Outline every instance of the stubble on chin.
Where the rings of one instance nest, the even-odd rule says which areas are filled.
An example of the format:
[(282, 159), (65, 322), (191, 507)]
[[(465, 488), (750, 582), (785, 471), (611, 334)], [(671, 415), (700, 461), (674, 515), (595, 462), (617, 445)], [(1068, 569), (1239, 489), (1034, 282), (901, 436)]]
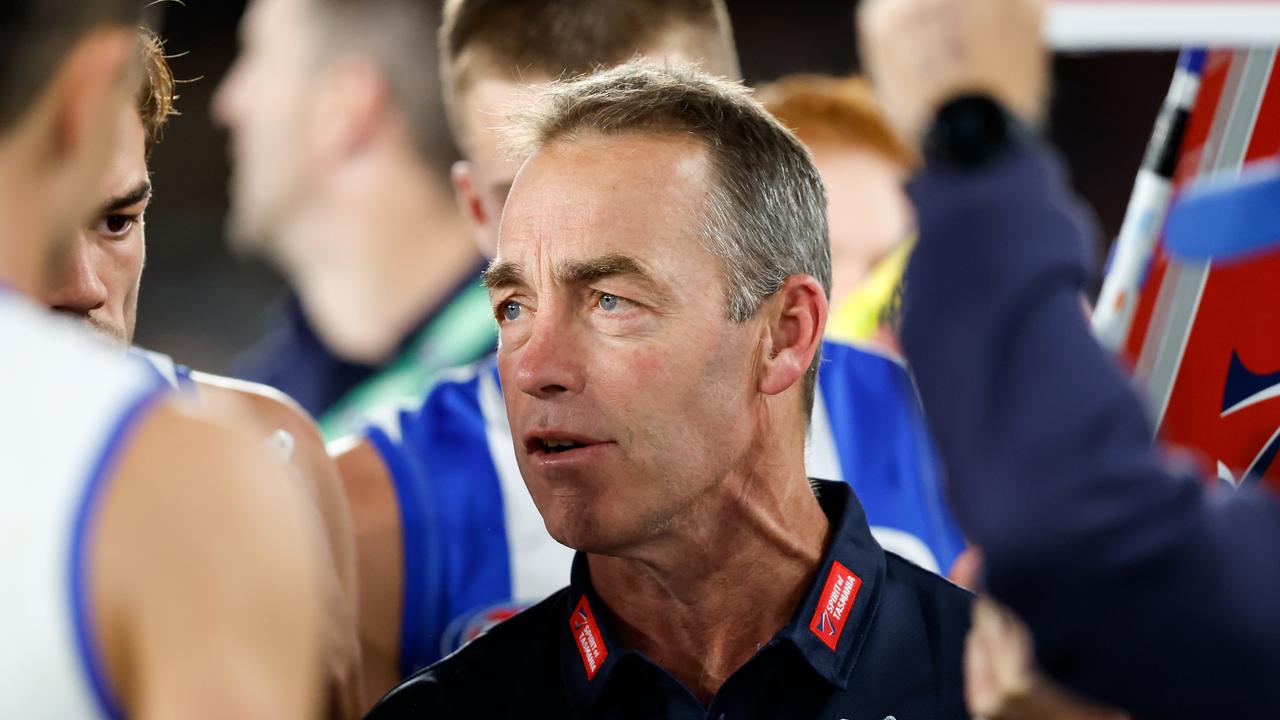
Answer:
[(128, 334), (123, 327), (91, 317), (85, 318), (85, 324), (89, 327), (91, 331), (113, 344), (119, 345), (123, 347), (128, 347), (131, 343)]

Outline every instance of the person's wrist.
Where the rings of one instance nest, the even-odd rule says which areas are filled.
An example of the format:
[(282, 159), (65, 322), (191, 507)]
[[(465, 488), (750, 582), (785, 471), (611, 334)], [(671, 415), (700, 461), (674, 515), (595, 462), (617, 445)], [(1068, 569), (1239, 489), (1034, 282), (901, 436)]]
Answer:
[(927, 166), (940, 166), (966, 170), (979, 169), (1019, 146), (1031, 133), (1024, 123), (1006, 107), (988, 95), (980, 94), (966, 94), (952, 98), (935, 113), (921, 140), (922, 154)]

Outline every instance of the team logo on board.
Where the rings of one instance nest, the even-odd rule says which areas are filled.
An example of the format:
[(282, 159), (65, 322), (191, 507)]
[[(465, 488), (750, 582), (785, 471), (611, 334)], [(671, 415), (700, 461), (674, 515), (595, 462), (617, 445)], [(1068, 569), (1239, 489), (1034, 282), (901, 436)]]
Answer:
[[(1245, 422), (1253, 421), (1250, 428), (1255, 434), (1255, 444), (1265, 436), (1267, 442), (1256, 449), (1247, 445), (1244, 453), (1233, 453), (1231, 466), (1219, 459), (1219, 477), (1235, 486), (1258, 484), (1265, 479), (1275, 481), (1275, 461), (1280, 453), (1280, 429), (1275, 430), (1268, 438), (1265, 433), (1275, 422), (1276, 409), (1274, 400), (1280, 397), (1280, 373), (1256, 373), (1244, 365), (1237, 350), (1232, 351), (1224, 384), (1220, 418), (1226, 418), (1247, 409), (1252, 414)], [(1261, 405), (1266, 405), (1261, 411), (1254, 409)]]
[(834, 560), (810, 625), (810, 629), (826, 646), (835, 651), (861, 584), (861, 579), (839, 562)]
[(570, 617), (570, 625), (573, 636), (583, 662), (588, 681), (592, 680), (607, 656), (608, 652), (603, 642), (595, 618), (585, 594), (580, 600)]

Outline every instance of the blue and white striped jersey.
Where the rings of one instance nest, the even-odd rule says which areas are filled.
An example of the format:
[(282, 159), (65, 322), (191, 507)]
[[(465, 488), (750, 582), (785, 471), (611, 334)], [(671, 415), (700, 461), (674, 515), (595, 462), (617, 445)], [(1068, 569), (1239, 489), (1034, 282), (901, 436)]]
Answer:
[[(490, 358), (437, 382), (421, 405), (368, 428), (367, 435), (391, 473), (400, 508), (404, 554), (404, 587), (400, 669), (406, 675), (439, 659), (492, 625), (568, 584), (572, 552), (551, 539), (519, 473), (494, 359)], [(897, 361), (852, 346), (825, 342), (806, 459), (810, 477), (848, 482), (856, 490), (877, 539), (884, 548), (935, 572), (949, 567), (965, 544), (943, 501), (939, 464), (909, 374)]]
[(21, 297), (0, 288), (0, 333), (11, 350), (0, 357), (0, 574), (4, 584), (0, 604), (0, 717), (91, 719), (121, 717), (101, 657), (92, 618), (88, 562), (95, 512), (126, 443), (166, 388), (150, 370), (91, 337), (67, 318), (55, 317)]

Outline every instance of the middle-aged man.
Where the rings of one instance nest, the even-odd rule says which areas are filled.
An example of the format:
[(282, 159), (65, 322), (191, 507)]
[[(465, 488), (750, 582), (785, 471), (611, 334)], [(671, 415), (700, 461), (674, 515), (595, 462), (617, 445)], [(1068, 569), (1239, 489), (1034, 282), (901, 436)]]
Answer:
[[(492, 358), (441, 379), (416, 408), (371, 428), (350, 447), (335, 446), (351, 500), (359, 556), (361, 629), (367, 685), (375, 700), (408, 675), (438, 660), (487, 627), (561, 588), (568, 579), (573, 553), (550, 538), (520, 475), (495, 363)], [(452, 123), (466, 158), (456, 173), (459, 196), (487, 253), (496, 251), (497, 221), (519, 164), (501, 154), (503, 127), (513, 103), (528, 105), (533, 90), (556, 79), (616, 65), (642, 54), (659, 62), (690, 62), (713, 74), (735, 77), (739, 73), (727, 11), (719, 0), (455, 0), (447, 4), (441, 32), (446, 95)], [(824, 348), (810, 430), (809, 475), (849, 482), (862, 499), (872, 531), (881, 545), (929, 569), (946, 570), (963, 542), (943, 503), (937, 464), (908, 374), (897, 362), (877, 354), (833, 343)]]
[(1151, 447), (1152, 427), (1127, 379), (1092, 337), (1079, 305), (1091, 239), (1057, 161), (1028, 129), (1041, 117), (1047, 84), (1040, 0), (871, 0), (861, 14), (865, 60), (901, 136), (924, 148), (927, 167), (912, 189), (920, 220), (920, 240), (908, 271), (903, 340), (948, 467), (951, 491), (961, 523), (984, 553), (987, 588), (1030, 626), (1038, 659), (1048, 673), (1087, 696), (1151, 718), (1275, 718), (1280, 710), (1280, 571), (1280, 500), (1254, 487), (1214, 496), (1196, 476), (1166, 468)]
[[(548, 536), (518, 473), (494, 364), (490, 357), (475, 367), (445, 376), (398, 421), (377, 423), (350, 447), (336, 446), (357, 532), (360, 576), (360, 621), (370, 705), (410, 674), (440, 659), (485, 627), (563, 587), (573, 554)], [(699, 62), (711, 72), (736, 77), (739, 71), (727, 14), (721, 0), (453, 0), (446, 4), (440, 33), (442, 81), (451, 124), (465, 156), (455, 173), (458, 198), (481, 249), (490, 256), (496, 251), (498, 221), (518, 165), (504, 153), (500, 129), (513, 103), (527, 102), (528, 86), (625, 62), (640, 53), (667, 61)], [(486, 322), (497, 328), (485, 294)]]
[(552, 537), (578, 550), (569, 587), (500, 625), (396, 689), (373, 710), (371, 718), (446, 717), (965, 717), (959, 663), (970, 604), (968, 593), (880, 548), (849, 485), (806, 479), (804, 452), (827, 308), (830, 265), (823, 186), (806, 150), (738, 85), (689, 70), (659, 68), (641, 60), (576, 81), (553, 84), (523, 124), (532, 155), (519, 172), (503, 214), (497, 257), (484, 277), (500, 327), (499, 367), (520, 470)]
[[(54, 310), (80, 319), (95, 331), (124, 346), (132, 343), (146, 247), (145, 218), (152, 192), (147, 160), (174, 109), (175, 83), (160, 40), (151, 30), (139, 29), (144, 72), (132, 107), (126, 108), (109, 145), (109, 159), (97, 193), (97, 211), (90, 221), (70, 238), (61, 270), (45, 287), (40, 300)], [(161, 354), (134, 349), (130, 352), (151, 364), (182, 396), (206, 409), (238, 415), (260, 437), (267, 439), (294, 476), (306, 484), (324, 527), (330, 549), (322, 566), (324, 587), (326, 662), (337, 710), (341, 716), (356, 716), (363, 709), (360, 705), (359, 645), (356, 635), (356, 571), (350, 517), (337, 472), (313, 421), (295, 404), (272, 388), (191, 371)]]
[(439, 20), (438, 0), (256, 0), (250, 3), (243, 24), (243, 50), (215, 96), (214, 115), (231, 130), (234, 167), (232, 183), (232, 230), (241, 247), (266, 257), (284, 273), (298, 299), (287, 326), (259, 347), (237, 374), (283, 390), (316, 417), (329, 440), (359, 429), (369, 408), (421, 396), (436, 371), (475, 360), (493, 350), (496, 333), (478, 277), (483, 264), (457, 211), (448, 179), (453, 153), (438, 91), (434, 36)]
[(305, 500), (254, 440), (172, 401), (149, 368), (97, 343), (31, 301), (67, 259), (67, 241), (88, 218), (119, 121), (130, 107), (137, 72), (135, 28), (140, 4), (126, 0), (7, 0), (0, 15), (0, 216), (10, 219), (0, 242), (0, 331), (7, 351), (0, 358), (0, 573), (0, 716), (59, 718), (311, 718), (319, 700), (319, 613), (315, 588), (318, 534), (304, 512)]

